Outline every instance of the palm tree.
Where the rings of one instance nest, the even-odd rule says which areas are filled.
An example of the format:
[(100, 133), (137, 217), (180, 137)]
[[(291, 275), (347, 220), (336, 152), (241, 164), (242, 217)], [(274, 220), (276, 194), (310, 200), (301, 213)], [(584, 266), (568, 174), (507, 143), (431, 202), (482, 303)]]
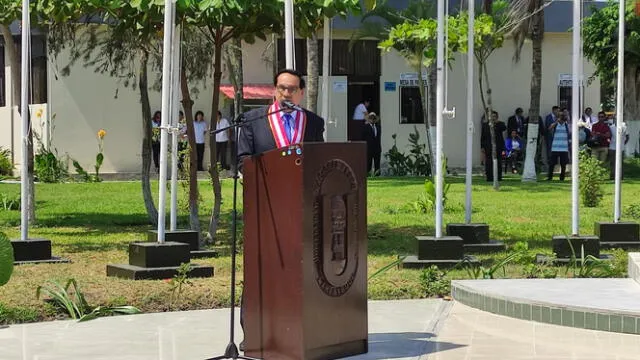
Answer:
[(518, 19), (523, 19), (511, 32), (515, 45), (514, 60), (516, 63), (520, 61), (521, 52), (525, 39), (530, 39), (532, 43), (532, 71), (530, 93), (530, 102), (528, 122), (528, 144), (526, 150), (526, 156), (522, 179), (524, 181), (536, 181), (536, 175), (535, 162), (537, 147), (537, 141), (531, 141), (537, 138), (537, 130), (540, 117), (540, 102), (542, 71), (542, 44), (544, 33), (544, 0), (515, 0), (511, 5), (510, 17)]
[[(378, 5), (372, 10), (363, 15), (361, 27), (352, 35), (350, 47), (354, 45), (356, 41), (366, 38), (372, 38), (382, 41), (388, 38), (392, 28), (403, 23), (418, 23), (424, 19), (434, 19), (437, 15), (432, 2), (421, 0), (412, 0), (406, 9), (399, 11), (389, 6), (385, 3)], [(435, 61), (429, 68), (429, 89), (428, 100), (425, 96), (423, 72), (424, 48), (420, 47), (414, 47), (408, 46), (394, 47), (406, 60), (411, 67), (417, 72), (419, 88), (423, 108), (428, 110), (423, 112), (426, 129), (426, 139), (432, 174), (435, 174), (435, 163), (432, 159), (433, 150), (430, 134), (430, 127), (435, 126), (436, 116), (436, 70)], [(375, 17), (381, 18), (384, 22), (366, 20)]]

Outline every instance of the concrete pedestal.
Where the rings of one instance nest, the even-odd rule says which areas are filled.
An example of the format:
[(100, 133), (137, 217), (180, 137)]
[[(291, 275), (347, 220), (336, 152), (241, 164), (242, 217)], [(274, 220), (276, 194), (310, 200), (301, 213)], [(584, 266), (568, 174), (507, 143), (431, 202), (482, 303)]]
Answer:
[(608, 260), (614, 258), (610, 255), (600, 253), (600, 246), (599, 237), (594, 235), (581, 235), (579, 236), (553, 236), (552, 241), (553, 251), (557, 256), (554, 258), (541, 254), (536, 255), (536, 263), (542, 264), (552, 262), (557, 265), (565, 265), (571, 263), (572, 259), (571, 259), (574, 255), (576, 260), (580, 264), (582, 255), (583, 257), (592, 256), (599, 259)]
[(488, 253), (506, 251), (506, 246), (501, 242), (489, 239), (489, 228), (488, 224), (480, 223), (472, 223), (468, 224), (460, 223), (454, 223), (452, 224), (447, 224), (446, 231), (448, 236), (458, 236), (463, 239), (465, 252)]
[(417, 236), (418, 256), (409, 256), (404, 259), (401, 265), (404, 268), (425, 268), (434, 265), (438, 266), (439, 268), (452, 267), (465, 261), (472, 263), (479, 263), (476, 259), (470, 256), (464, 257), (464, 241), (458, 236), (445, 236), (440, 238), (424, 236)]
[(558, 259), (569, 258), (573, 255), (577, 258), (581, 258), (584, 248), (584, 256), (592, 255), (597, 258), (600, 256), (599, 240), (598, 236), (588, 235), (583, 235), (581, 236), (553, 236), (552, 241), (553, 251)]
[[(199, 236), (198, 231), (188, 230), (177, 230), (173, 231), (165, 231), (165, 241), (170, 242), (174, 242), (185, 243), (189, 245), (190, 255), (191, 259), (200, 258), (218, 257), (219, 255), (218, 251), (212, 250), (200, 249)], [(153, 242), (157, 242), (157, 230), (152, 230), (148, 232), (148, 241)]]
[(594, 227), (594, 233), (600, 238), (600, 247), (609, 249), (614, 248), (628, 249), (631, 248), (640, 248), (640, 224), (633, 222), (620, 222), (616, 223), (610, 222), (595, 222)]
[[(154, 242), (140, 242), (129, 244), (129, 264), (107, 264), (107, 276), (120, 277), (134, 280), (147, 279), (165, 279), (170, 278), (177, 274), (177, 270), (181, 264), (190, 262), (190, 256), (189, 245), (185, 243), (173, 242), (166, 242), (162, 243)], [(189, 277), (212, 277), (214, 273), (213, 267), (192, 264), (192, 269), (189, 274)]]
[(50, 240), (38, 238), (37, 239), (17, 240), (10, 240), (13, 247), (14, 255), (14, 264), (56, 263), (69, 263), (71, 260), (52, 256), (52, 246)]

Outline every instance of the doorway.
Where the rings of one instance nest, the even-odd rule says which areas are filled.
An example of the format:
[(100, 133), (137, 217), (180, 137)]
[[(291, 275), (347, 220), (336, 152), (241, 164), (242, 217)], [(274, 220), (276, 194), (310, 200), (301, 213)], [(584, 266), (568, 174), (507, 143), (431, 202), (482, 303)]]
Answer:
[(368, 111), (380, 115), (380, 99), (379, 82), (378, 78), (357, 79), (349, 77), (348, 81), (347, 116), (347, 137), (348, 141), (361, 141), (361, 130), (363, 122), (353, 120), (353, 115), (357, 106), (365, 100), (370, 100), (371, 102)]

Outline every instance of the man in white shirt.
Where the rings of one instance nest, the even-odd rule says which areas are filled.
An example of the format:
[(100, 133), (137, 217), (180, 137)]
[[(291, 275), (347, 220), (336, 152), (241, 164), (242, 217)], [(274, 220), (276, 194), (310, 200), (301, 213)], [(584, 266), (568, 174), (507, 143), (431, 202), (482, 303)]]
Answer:
[[(223, 131), (216, 134), (216, 146), (217, 160), (221, 165), (223, 169), (228, 170), (230, 169), (227, 162), (227, 151), (230, 135), (230, 130), (226, 130), (228, 131)], [(229, 121), (225, 118), (222, 117), (222, 112), (218, 111), (217, 119), (216, 130), (219, 130), (230, 126)]]
[(580, 121), (584, 123), (585, 127), (590, 130), (592, 129), (592, 125), (598, 122), (598, 117), (594, 116), (592, 113), (592, 108), (588, 107), (584, 110), (583, 116), (582, 114)]
[(363, 139), (362, 135), (365, 124), (365, 120), (369, 114), (369, 107), (371, 103), (370, 99), (366, 99), (357, 106), (354, 111), (350, 125), (351, 129), (349, 131), (351, 135), (349, 140), (358, 141)]

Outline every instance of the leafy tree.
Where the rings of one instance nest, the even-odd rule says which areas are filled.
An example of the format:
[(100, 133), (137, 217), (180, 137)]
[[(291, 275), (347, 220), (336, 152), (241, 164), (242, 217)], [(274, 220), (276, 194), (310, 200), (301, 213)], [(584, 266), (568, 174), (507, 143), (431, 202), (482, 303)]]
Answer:
[[(220, 96), (220, 88), (222, 73), (222, 59), (224, 45), (235, 37), (247, 43), (253, 43), (257, 37), (265, 41), (267, 34), (282, 31), (283, 19), (281, 14), (282, 4), (280, 0), (265, 0), (261, 1), (247, 0), (228, 0), (224, 1), (214, 0), (184, 0), (184, 6), (177, 8), (182, 12), (188, 25), (192, 25), (201, 29), (207, 40), (213, 48), (213, 87), (211, 115), (213, 120), (218, 112)], [(217, 167), (215, 166), (217, 157), (215, 146), (210, 146), (210, 160), (211, 166), (209, 170), (212, 180), (214, 199), (214, 204), (209, 225), (209, 234), (213, 238), (216, 234), (222, 198), (220, 181)], [(210, 144), (215, 144), (215, 134), (210, 134)]]
[[(432, 174), (435, 174), (435, 163), (432, 154), (433, 149), (429, 133), (429, 125), (434, 123), (436, 114), (435, 96), (436, 86), (430, 86), (429, 107), (425, 104), (424, 82), (422, 71), (423, 67), (431, 68), (430, 81), (435, 82), (437, 74), (433, 72), (437, 55), (437, 19), (430, 15), (433, 10), (422, 2), (410, 3), (409, 13), (422, 17), (418, 19), (405, 20), (389, 29), (386, 40), (380, 42), (380, 47), (387, 51), (394, 49), (400, 53), (418, 73), (420, 94), (423, 102), (423, 108), (428, 108), (431, 121), (428, 121), (427, 114), (424, 113), (427, 132), (427, 137)], [(453, 16), (447, 16), (447, 49), (445, 61), (450, 64), (453, 60), (455, 52), (467, 52), (467, 15), (465, 11)], [(492, 27), (491, 19), (487, 17), (480, 17), (476, 23), (476, 36), (479, 42), (479, 36), (487, 32)], [(390, 11), (379, 5), (371, 14), (380, 11)], [(371, 33), (377, 29), (384, 30), (377, 25), (369, 25)], [(401, 14), (392, 16), (400, 16), (396, 20), (404, 18)]]
[[(525, 19), (512, 29), (511, 34), (515, 43), (514, 62), (519, 62), (522, 48), (526, 39), (530, 39), (532, 44), (532, 70), (530, 90), (530, 103), (528, 115), (529, 124), (537, 124), (541, 118), (540, 111), (540, 103), (542, 72), (542, 43), (544, 35), (544, 7), (546, 6), (542, 0), (518, 0), (511, 3), (511, 16), (517, 19)], [(525, 167), (522, 178), (523, 181), (531, 180), (536, 178), (535, 162), (537, 147), (536, 145), (526, 149)], [(538, 135), (530, 131), (527, 137), (531, 138)]]
[(360, 15), (361, 8), (359, 0), (329, 0), (320, 2), (313, 0), (300, 0), (295, 2), (296, 27), (299, 34), (307, 39), (307, 80), (308, 84), (306, 94), (307, 98), (306, 102), (307, 108), (314, 112), (317, 111), (318, 82), (319, 74), (318, 38), (317, 34), (323, 26), (325, 17), (330, 18), (337, 16), (344, 18), (349, 14)]
[[(593, 77), (598, 76), (603, 84), (609, 84), (614, 83), (619, 70), (617, 65), (618, 53), (618, 2), (609, 1), (604, 8), (598, 9), (592, 6), (592, 15), (585, 19), (583, 23), (583, 53), (595, 65), (596, 69)], [(629, 133), (629, 139), (626, 150), (627, 154), (640, 153), (639, 133), (640, 129), (640, 18), (634, 14), (634, 2), (626, 2), (625, 19), (625, 65), (623, 70), (624, 74), (624, 86), (622, 90), (624, 95), (624, 106), (623, 111), (624, 119), (627, 124)]]
[[(62, 70), (62, 75), (68, 75), (73, 65), (79, 62), (87, 67), (93, 67), (95, 71), (117, 78), (119, 83), (123, 86), (137, 87), (140, 92), (140, 97), (143, 133), (142, 146), (142, 190), (144, 202), (151, 223), (157, 225), (158, 212), (153, 200), (150, 183), (151, 151), (151, 111), (150, 107), (148, 70), (154, 56), (158, 56), (158, 50), (161, 43), (161, 31), (163, 20), (163, 6), (158, 6), (156, 0), (104, 0), (98, 1), (84, 0), (84, 14), (95, 14), (95, 20), (109, 25), (86, 24), (81, 26), (73, 22), (55, 22), (51, 34), (55, 41), (51, 49), (54, 56), (68, 47), (70, 54), (70, 61)], [(64, 8), (61, 4), (52, 7), (56, 9)]]

